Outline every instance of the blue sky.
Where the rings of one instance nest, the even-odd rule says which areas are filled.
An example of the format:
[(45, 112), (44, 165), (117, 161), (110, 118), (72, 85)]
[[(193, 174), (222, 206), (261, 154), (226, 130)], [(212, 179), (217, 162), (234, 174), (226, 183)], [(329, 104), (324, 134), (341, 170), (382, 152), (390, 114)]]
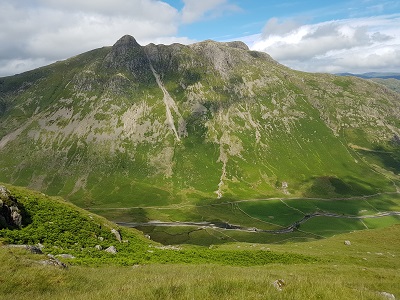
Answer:
[[(257, 0), (228, 1), (233, 7), (220, 8), (215, 11), (210, 11), (204, 15), (202, 19), (197, 22), (181, 25), (179, 29), (179, 35), (183, 36), (187, 36), (193, 39), (202, 40), (212, 38), (216, 39), (233, 38), (260, 33), (260, 32), (270, 18), (277, 18), (283, 20), (295, 20), (306, 23), (313, 24), (331, 20), (349, 19), (353, 18), (368, 17), (380, 15), (389, 15), (400, 11), (400, 1), (364, 1), (360, 0), (354, 1), (297, 1)], [(183, 1), (179, 0), (166, 0), (170, 5), (180, 10), (183, 8)]]
[(51, 0), (0, 0), (0, 77), (22, 72), (96, 48), (112, 44), (126, 33), (132, 35), (143, 45), (153, 42), (167, 44), (175, 42), (186, 44), (208, 39), (220, 41), (235, 40), (243, 40), (253, 50), (267, 52), (280, 63), (299, 70), (314, 72), (347, 72), (360, 73), (372, 71), (400, 72), (400, 1), (384, 0), (317, 1), (235, 0)]

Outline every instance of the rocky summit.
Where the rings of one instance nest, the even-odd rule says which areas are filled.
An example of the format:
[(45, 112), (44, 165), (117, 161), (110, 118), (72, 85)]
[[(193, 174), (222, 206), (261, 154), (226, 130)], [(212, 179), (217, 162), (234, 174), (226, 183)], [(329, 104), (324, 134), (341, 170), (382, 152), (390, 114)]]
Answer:
[(160, 205), (207, 199), (243, 199), (273, 197), (343, 197), (396, 191), (399, 179), (400, 95), (378, 84), (358, 78), (299, 72), (281, 65), (264, 53), (252, 51), (242, 42), (223, 43), (208, 41), (187, 45), (176, 44), (140, 46), (132, 36), (124, 36), (111, 47), (104, 47), (25, 73), (0, 79), (0, 181), (31, 187), (53, 195), (61, 195), (82, 206), (133, 206)]

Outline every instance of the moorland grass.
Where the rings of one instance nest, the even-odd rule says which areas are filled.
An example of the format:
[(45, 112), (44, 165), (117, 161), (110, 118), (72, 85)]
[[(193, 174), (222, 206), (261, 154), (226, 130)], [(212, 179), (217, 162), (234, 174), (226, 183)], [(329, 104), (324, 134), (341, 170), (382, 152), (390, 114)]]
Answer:
[[(398, 270), (400, 266), (397, 258), (400, 254), (398, 236), (400, 229), (398, 225), (386, 229), (362, 231), (311, 243), (297, 243), (282, 245), (272, 245), (270, 249), (289, 251), (296, 253), (306, 253), (326, 259), (310, 264), (295, 264), (275, 263), (263, 266), (240, 267), (209, 264), (192, 265), (182, 264), (145, 264), (125, 266), (103, 265), (97, 267), (79, 266), (71, 266), (67, 269), (59, 269), (54, 267), (41, 265), (37, 262), (45, 256), (29, 254), (22, 249), (0, 248), (0, 272), (1, 276), (0, 299), (66, 299), (243, 299), (383, 299), (381, 292), (389, 292), (396, 296), (400, 294)], [(280, 292), (272, 285), (276, 279), (284, 279), (286, 284)], [(259, 249), (268, 245), (241, 244), (242, 248)], [(344, 239), (350, 239), (352, 243), (349, 247), (343, 244)], [(221, 248), (233, 249), (238, 245), (225, 245)]]

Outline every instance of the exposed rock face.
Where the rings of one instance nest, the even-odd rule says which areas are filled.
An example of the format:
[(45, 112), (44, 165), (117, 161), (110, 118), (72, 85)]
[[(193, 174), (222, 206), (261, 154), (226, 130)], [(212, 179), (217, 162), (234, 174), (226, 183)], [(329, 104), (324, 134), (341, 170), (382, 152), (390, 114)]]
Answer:
[(111, 229), (111, 233), (114, 234), (114, 235), (119, 242), (122, 242), (121, 236), (119, 232), (115, 229)]
[(394, 300), (396, 299), (395, 295), (387, 292), (380, 292), (380, 296), (381, 295), (385, 298), (390, 300)]
[(126, 36), (121, 37), (113, 46), (115, 54), (120, 55), (125, 55), (130, 48), (140, 47), (140, 46), (135, 39), (135, 38), (129, 35), (124, 35)]
[(53, 266), (61, 268), (67, 268), (67, 265), (56, 258), (53, 255), (49, 254), (47, 255), (49, 260), (44, 260), (40, 262), (44, 265), (46, 265)]
[(117, 249), (113, 246), (112, 246), (108, 247), (108, 248), (103, 251), (105, 251), (112, 254), (116, 254), (117, 253)]
[(33, 245), (28, 245), (27, 244), (26, 249), (29, 251), (33, 254), (43, 254), (41, 247)]
[(222, 43), (229, 47), (245, 50), (247, 51), (250, 50), (248, 46), (243, 42), (239, 41), (231, 41), (233, 42)]
[(22, 223), (22, 217), (16, 200), (11, 194), (4, 186), (0, 186), (0, 229), (5, 228), (10, 228), (21, 227)]
[(7, 206), (4, 204), (3, 203), (1, 199), (0, 201), (0, 229), (9, 227), (8, 226), (8, 223), (6, 218), (9, 214), (9, 212)]
[(109, 54), (105, 58), (103, 63), (106, 68), (119, 69), (123, 70), (127, 70), (134, 76), (136, 81), (147, 82), (151, 76), (148, 66), (149, 65), (147, 56), (142, 46), (138, 44), (136, 40), (131, 36), (125, 35), (114, 44)]
[(7, 199), (9, 198), (10, 194), (8, 190), (3, 186), (0, 186), (0, 200)]
[(60, 254), (56, 256), (67, 259), (75, 259), (75, 256), (74, 256), (70, 254)]
[[(19, 210), (13, 210), (11, 214), (11, 218), (13, 223), (18, 227), (21, 227), (22, 223), (22, 217), (18, 211)], [(13, 206), (12, 209), (17, 209), (16, 206)]]

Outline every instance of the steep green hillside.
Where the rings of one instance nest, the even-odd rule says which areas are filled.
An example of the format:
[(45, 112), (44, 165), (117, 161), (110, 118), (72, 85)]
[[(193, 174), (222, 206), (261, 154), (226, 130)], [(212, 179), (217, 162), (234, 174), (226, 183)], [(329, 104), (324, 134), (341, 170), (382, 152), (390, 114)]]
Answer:
[(242, 199), (272, 197), (344, 197), (396, 191), (399, 167), (399, 129), (400, 95), (374, 83), (356, 78), (346, 78), (325, 74), (310, 74), (291, 70), (273, 61), (267, 54), (251, 51), (241, 42), (221, 43), (207, 41), (187, 46), (176, 44), (168, 46), (152, 44), (142, 47), (131, 36), (124, 36), (114, 46), (98, 49), (49, 66), (18, 75), (0, 79), (0, 180), (37, 189), (51, 195), (61, 195), (83, 207), (123, 207), (164, 205), (215, 199)]
[[(40, 193), (16, 187), (10, 186), (10, 193), (17, 203), (18, 208), (22, 216), (22, 224), (20, 228), (0, 230), (0, 240), (7, 244), (17, 244), (34, 245), (39, 244), (42, 252), (52, 254), (66, 254), (74, 256), (77, 262), (110, 260), (113, 255), (103, 251), (112, 245), (123, 254), (129, 253), (139, 253), (131, 256), (132, 260), (141, 261), (145, 252), (152, 246), (157, 244), (144, 237), (142, 233), (138, 231), (121, 228), (103, 218), (79, 208), (59, 198), (50, 197)], [(117, 232), (120, 236), (120, 242), (113, 231)]]
[[(34, 253), (41, 252), (65, 259), (71, 264), (87, 264), (91, 265), (108, 264), (124, 265), (158, 263), (183, 263), (200, 264), (211, 263), (225, 265), (249, 266), (276, 263), (294, 264), (299, 263), (310, 263), (317, 260), (308, 256), (280, 252), (252, 251), (215, 250), (203, 247), (184, 246), (180, 247), (164, 246), (151, 240), (135, 229), (123, 228), (97, 215), (88, 212), (58, 198), (50, 197), (37, 192), (33, 192), (26, 189), (10, 186), (10, 194), (18, 204), (18, 208), (22, 216), (22, 225), (18, 228), (6, 228), (0, 229), (0, 243), (11, 244), (10, 248), (26, 249)], [(22, 247), (15, 247), (15, 245), (25, 245)], [(31, 248), (35, 245), (35, 249)]]

